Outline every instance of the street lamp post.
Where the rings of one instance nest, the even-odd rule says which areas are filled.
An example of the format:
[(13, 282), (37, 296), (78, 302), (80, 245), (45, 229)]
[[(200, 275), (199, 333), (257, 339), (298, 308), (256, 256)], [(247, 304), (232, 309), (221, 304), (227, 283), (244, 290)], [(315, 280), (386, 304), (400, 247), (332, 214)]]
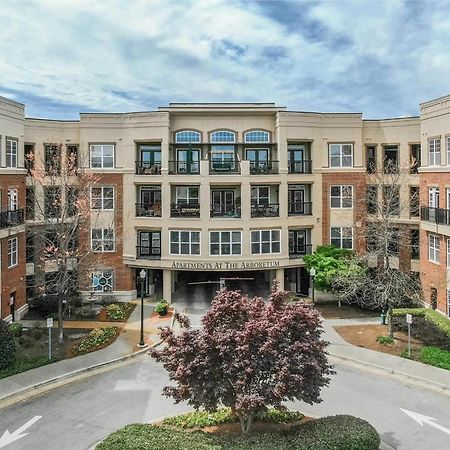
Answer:
[(146, 345), (144, 341), (144, 329), (143, 325), (144, 319), (144, 284), (146, 276), (146, 272), (143, 268), (139, 273), (141, 285), (141, 314), (140, 335), (140, 341), (138, 345), (138, 347), (142, 347), (140, 348), (146, 347)]
[(315, 280), (316, 270), (313, 266), (310, 270), (310, 274), (312, 281), (312, 308), (315, 309)]

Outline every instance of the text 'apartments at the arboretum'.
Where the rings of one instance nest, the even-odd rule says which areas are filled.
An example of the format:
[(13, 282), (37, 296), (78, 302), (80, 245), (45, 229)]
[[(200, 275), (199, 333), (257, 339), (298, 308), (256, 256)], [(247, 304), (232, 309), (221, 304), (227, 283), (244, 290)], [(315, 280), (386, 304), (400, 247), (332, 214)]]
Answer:
[[(46, 208), (36, 208), (36, 199), (41, 195), (30, 176), (32, 171), (25, 155), (33, 155), (32, 163), (46, 165), (49, 159), (64, 168), (70, 154), (80, 169), (95, 173), (95, 182), (90, 188), (89, 206), (96, 215), (87, 232), (80, 234), (77, 244), (92, 254), (103, 253), (101, 261), (85, 270), (73, 262), (73, 270), (78, 272), (78, 290), (85, 296), (112, 296), (125, 302), (139, 296), (139, 272), (146, 269), (145, 288), (147, 296), (156, 292), (170, 302), (193, 297), (198, 285), (192, 283), (239, 277), (252, 279), (247, 285), (249, 294), (266, 294), (274, 278), (284, 288), (302, 295), (308, 295), (310, 280), (302, 256), (311, 253), (319, 245), (330, 244), (363, 252), (366, 247), (366, 219), (368, 212), (358, 201), (370, 189), (374, 189), (374, 177), (385, 170), (387, 163), (409, 168), (399, 187), (400, 201), (410, 206), (391, 223), (408, 246), (401, 246), (394, 263), (400, 268), (420, 275), (425, 302), (450, 316), (450, 95), (421, 104), (419, 117), (364, 120), (361, 113), (326, 113), (289, 111), (272, 103), (213, 104), (174, 103), (150, 112), (114, 113), (81, 113), (79, 120), (48, 120), (25, 117), (23, 104), (0, 97), (0, 190), (1, 318), (8, 320), (20, 318), (27, 311), (27, 299), (45, 290), (54, 270), (51, 258), (37, 257), (35, 233), (30, 232), (45, 226)], [(67, 193), (52, 187), (63, 202), (70, 201)], [(242, 287), (237, 280), (232, 286)]]

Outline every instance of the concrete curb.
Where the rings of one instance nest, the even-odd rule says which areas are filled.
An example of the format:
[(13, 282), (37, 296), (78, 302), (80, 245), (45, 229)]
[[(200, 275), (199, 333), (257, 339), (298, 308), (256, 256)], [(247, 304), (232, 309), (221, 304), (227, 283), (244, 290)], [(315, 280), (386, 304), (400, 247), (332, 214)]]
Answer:
[[(65, 380), (68, 382), (54, 387), (60, 387), (71, 382), (75, 378), (80, 375), (105, 367), (113, 365), (140, 356), (159, 345), (164, 341), (160, 340), (153, 344), (131, 354), (126, 355), (79, 369), (60, 375), (38, 383), (32, 386), (25, 387), (5, 396), (0, 397), (0, 409), (11, 405), (23, 399), (19, 398), (14, 402), (14, 397), (21, 397), (27, 393), (31, 394), (28, 398), (39, 394), (38, 389), (55, 384), (61, 381)], [(172, 330), (173, 328), (175, 317), (175, 309), (169, 326)], [(6, 405), (2, 406), (3, 401), (8, 403)]]
[(344, 356), (334, 353), (329, 352), (329, 356), (338, 359), (345, 361), (348, 361), (361, 366), (366, 367), (368, 366), (381, 371), (386, 372), (390, 374), (397, 375), (410, 379), (417, 383), (419, 383), (429, 388), (431, 384), (432, 387), (437, 388), (441, 391), (450, 391), (450, 387), (449, 385), (422, 378), (405, 372), (373, 363), (361, 360), (346, 356)]

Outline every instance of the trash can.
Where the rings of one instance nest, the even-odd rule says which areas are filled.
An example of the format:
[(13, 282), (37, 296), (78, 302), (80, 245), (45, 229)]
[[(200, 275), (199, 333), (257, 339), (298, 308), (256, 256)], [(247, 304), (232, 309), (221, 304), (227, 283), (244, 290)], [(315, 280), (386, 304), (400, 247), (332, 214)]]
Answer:
[(385, 312), (382, 312), (380, 318), (380, 322), (383, 326), (384, 325), (386, 324), (386, 316)]

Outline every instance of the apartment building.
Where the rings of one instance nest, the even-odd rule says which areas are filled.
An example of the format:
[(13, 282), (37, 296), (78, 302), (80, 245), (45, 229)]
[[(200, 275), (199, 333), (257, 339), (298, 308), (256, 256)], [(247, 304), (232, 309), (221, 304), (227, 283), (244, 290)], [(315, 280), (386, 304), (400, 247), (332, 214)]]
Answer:
[[(360, 113), (323, 113), (290, 111), (273, 103), (203, 104), (172, 103), (155, 111), (130, 113), (81, 113), (78, 121), (23, 119), (25, 151), (40, 155), (41, 160), (59, 158), (63, 167), (68, 154), (75, 154), (78, 166), (96, 173), (96, 183), (91, 187), (90, 204), (93, 213), (89, 228), (80, 231), (79, 244), (93, 257), (102, 256), (97, 263), (77, 268), (81, 292), (87, 296), (113, 295), (123, 300), (135, 298), (139, 288), (139, 273), (145, 269), (145, 294), (157, 292), (173, 302), (212, 294), (223, 279), (228, 287), (241, 288), (251, 294), (266, 294), (275, 279), (281, 287), (306, 296), (310, 288), (310, 280), (302, 257), (324, 243), (363, 252), (366, 247), (366, 231), (370, 212), (361, 201), (370, 189), (382, 198), (376, 183), (389, 167), (408, 168), (398, 188), (399, 203), (410, 206), (391, 222), (408, 246), (400, 246), (393, 263), (403, 270), (410, 270), (422, 278), (426, 303), (433, 304), (429, 289), (432, 272), (440, 280), (447, 279), (445, 263), (430, 262), (430, 233), (443, 241), (442, 224), (426, 220), (424, 207), (420, 221), (417, 199), (420, 185), (421, 206), (443, 208), (444, 203), (429, 205), (427, 187), (430, 176), (446, 175), (446, 158), (441, 158), (442, 165), (431, 169), (428, 156), (430, 147), (436, 159), (436, 135), (443, 141), (450, 125), (441, 113), (446, 98), (422, 105), (421, 117), (365, 121)], [(51, 278), (52, 264), (39, 265), (30, 259), (25, 269), (30, 287), (39, 278)], [(447, 288), (436, 286), (439, 310), (448, 315)], [(33, 215), (31, 184), (28, 179), (27, 230), (39, 220)], [(440, 182), (439, 189), (446, 189), (444, 177)]]
[(23, 150), (24, 140), (24, 105), (4, 98), (0, 96), (0, 269), (1, 273), (0, 280), (0, 318), (8, 320), (14, 320), (21, 317), (26, 311), (25, 275), (25, 222), (24, 218), (26, 181), (26, 170), (24, 170)]

